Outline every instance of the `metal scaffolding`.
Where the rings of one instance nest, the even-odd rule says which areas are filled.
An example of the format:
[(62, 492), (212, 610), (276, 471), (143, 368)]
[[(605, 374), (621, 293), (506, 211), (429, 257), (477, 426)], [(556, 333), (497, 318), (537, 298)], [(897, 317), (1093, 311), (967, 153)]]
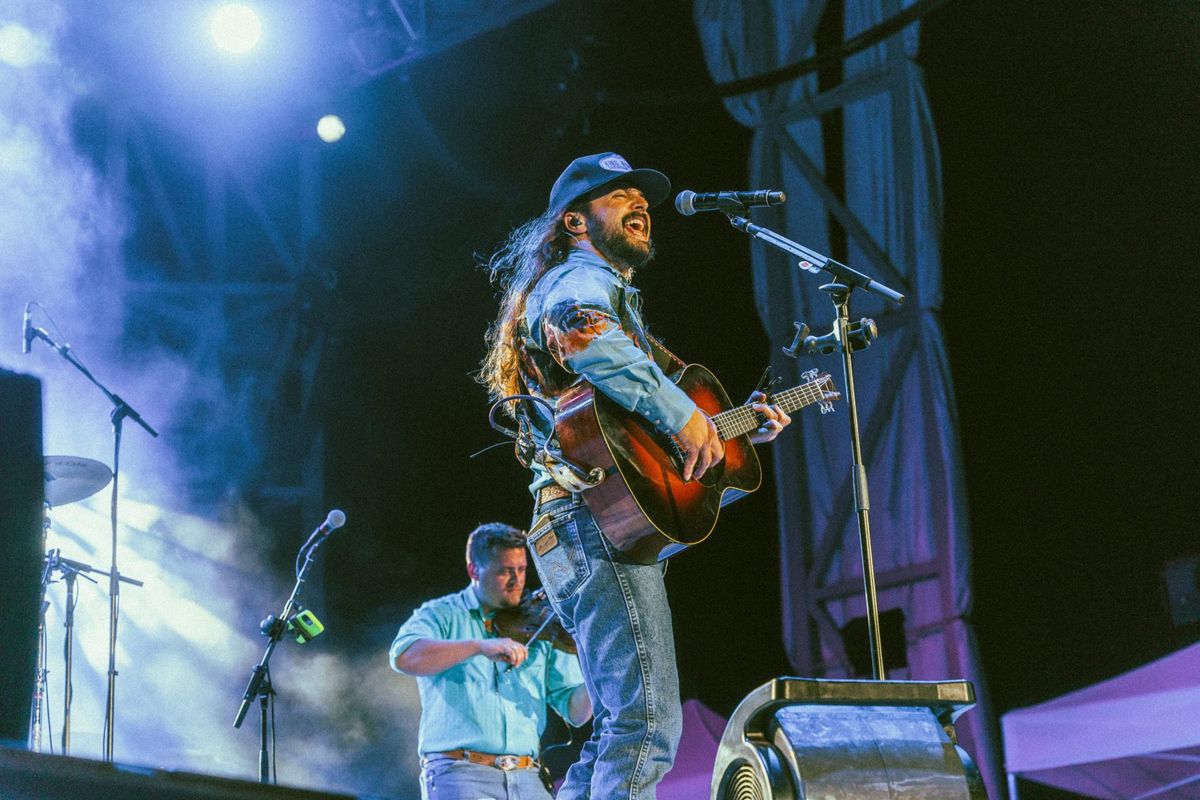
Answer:
[(185, 407), (170, 432), (192, 501), (200, 508), (236, 496), (273, 520), (299, 526), (321, 518), (323, 499), (323, 428), (314, 404), (316, 382), (329, 334), (320, 311), (334, 287), (333, 273), (315, 262), (311, 248), (319, 233), (318, 205), (319, 167), (315, 142), (306, 141), (255, 164), (216, 149), (195, 150), (175, 137), (161, 135), (152, 122), (125, 109), (111, 112), (105, 169), (113, 186), (120, 186), (139, 219), (126, 242), (118, 291), (125, 311), (125, 339), (136, 348), (168, 353), (183, 362), (187, 382)]

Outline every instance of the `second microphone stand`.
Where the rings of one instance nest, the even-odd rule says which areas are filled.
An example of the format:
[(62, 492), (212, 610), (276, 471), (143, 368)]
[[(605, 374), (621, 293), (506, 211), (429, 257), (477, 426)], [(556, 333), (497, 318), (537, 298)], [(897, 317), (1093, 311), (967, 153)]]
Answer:
[[(275, 693), (271, 684), (269, 662), (276, 646), (286, 633), (290, 630), (303, 609), (299, 601), (301, 591), (316, 552), (324, 541), (329, 531), (344, 523), (344, 514), (339, 519), (331, 513), (325, 524), (314, 532), (301, 548), (297, 561), (303, 556), (303, 564), (298, 566), (294, 587), (279, 616), (270, 615), (260, 624), (261, 633), (269, 639), (261, 660), (254, 667), (233, 724), (235, 730), (241, 727), (252, 703), (257, 697), (260, 708), (259, 782), (265, 784), (271, 782), (270, 755), (274, 748), (269, 746), (268, 735), (269, 729), (273, 740), (274, 725), (269, 723), (268, 716), (273, 720), (273, 700)], [(302, 634), (301, 641), (307, 640)], [(302, 621), (299, 627), (305, 628)]]
[(112, 472), (112, 489), (110, 509), (111, 535), (111, 560), (109, 572), (110, 619), (108, 649), (108, 679), (103, 747), (103, 761), (112, 762), (114, 758), (114, 746), (116, 691), (116, 648), (119, 613), (119, 600), (121, 577), (117, 567), (119, 466), (123, 421), (130, 418), (153, 436), (158, 437), (158, 432), (147, 423), (134, 408), (96, 379), (71, 350), (69, 344), (57, 342), (42, 328), (32, 327), (27, 337), (41, 339), (80, 372), (107, 397), (113, 407), (110, 416), (112, 424), (114, 448)]
[(821, 337), (808, 336), (808, 326), (797, 322), (795, 340), (784, 352), (794, 358), (801, 347), (813, 353), (841, 352), (847, 403), (849, 411), (852, 458), (852, 479), (859, 535), (868, 623), (869, 647), (872, 659), (872, 679), (881, 680), (886, 678), (881, 642), (881, 632), (869, 518), (869, 503), (867, 473), (863, 461), (852, 356), (853, 351), (867, 347), (876, 334), (875, 322), (867, 319), (851, 322), (849, 315), (849, 299), (854, 288), (861, 288), (898, 305), (904, 302), (903, 295), (866, 275), (797, 243), (767, 228), (755, 224), (731, 209), (725, 214), (733, 226), (751, 236), (797, 257), (801, 268), (812, 273), (823, 271), (834, 277), (834, 282), (822, 285), (819, 289), (828, 294), (835, 308), (836, 316), (831, 332)]

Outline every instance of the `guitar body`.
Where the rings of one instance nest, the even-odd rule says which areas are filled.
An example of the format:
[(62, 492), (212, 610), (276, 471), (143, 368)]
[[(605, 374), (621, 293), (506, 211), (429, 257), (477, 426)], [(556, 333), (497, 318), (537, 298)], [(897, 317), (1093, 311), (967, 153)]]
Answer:
[[(714, 529), (725, 493), (731, 489), (746, 493), (755, 491), (761, 483), (761, 466), (747, 434), (725, 440), (725, 461), (711, 467), (700, 480), (682, 481), (682, 457), (673, 439), (658, 432), (641, 415), (625, 410), (587, 384), (581, 384), (559, 399), (555, 429), (565, 457), (586, 469), (598, 467), (606, 471), (605, 479), (582, 495), (606, 538), (623, 553), (641, 563), (653, 563), (706, 539)], [(734, 407), (720, 383), (706, 368), (694, 364), (686, 367), (675, 382), (710, 417)]]

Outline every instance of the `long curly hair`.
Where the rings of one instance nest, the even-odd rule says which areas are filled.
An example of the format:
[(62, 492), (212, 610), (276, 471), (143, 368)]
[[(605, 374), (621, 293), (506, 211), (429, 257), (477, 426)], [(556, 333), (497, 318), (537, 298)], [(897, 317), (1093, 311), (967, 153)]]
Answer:
[[(503, 243), (482, 266), (502, 292), (498, 316), (486, 334), (487, 353), (475, 378), (488, 390), (490, 398), (494, 401), (523, 391), (520, 375), (520, 365), (516, 335), (519, 320), (525, 311), (527, 297), (536, 283), (545, 273), (565, 260), (571, 249), (573, 240), (563, 224), (563, 211), (545, 213), (514, 229)], [(574, 203), (569, 210), (580, 210)], [(508, 413), (512, 413), (511, 406), (506, 406)]]

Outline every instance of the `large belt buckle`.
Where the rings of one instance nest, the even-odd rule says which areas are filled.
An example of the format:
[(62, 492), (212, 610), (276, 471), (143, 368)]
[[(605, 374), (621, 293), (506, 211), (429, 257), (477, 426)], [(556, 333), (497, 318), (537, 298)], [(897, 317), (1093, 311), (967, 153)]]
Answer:
[(500, 755), (495, 758), (494, 766), (504, 771), (510, 771), (518, 768), (520, 761), (520, 757), (513, 755)]

